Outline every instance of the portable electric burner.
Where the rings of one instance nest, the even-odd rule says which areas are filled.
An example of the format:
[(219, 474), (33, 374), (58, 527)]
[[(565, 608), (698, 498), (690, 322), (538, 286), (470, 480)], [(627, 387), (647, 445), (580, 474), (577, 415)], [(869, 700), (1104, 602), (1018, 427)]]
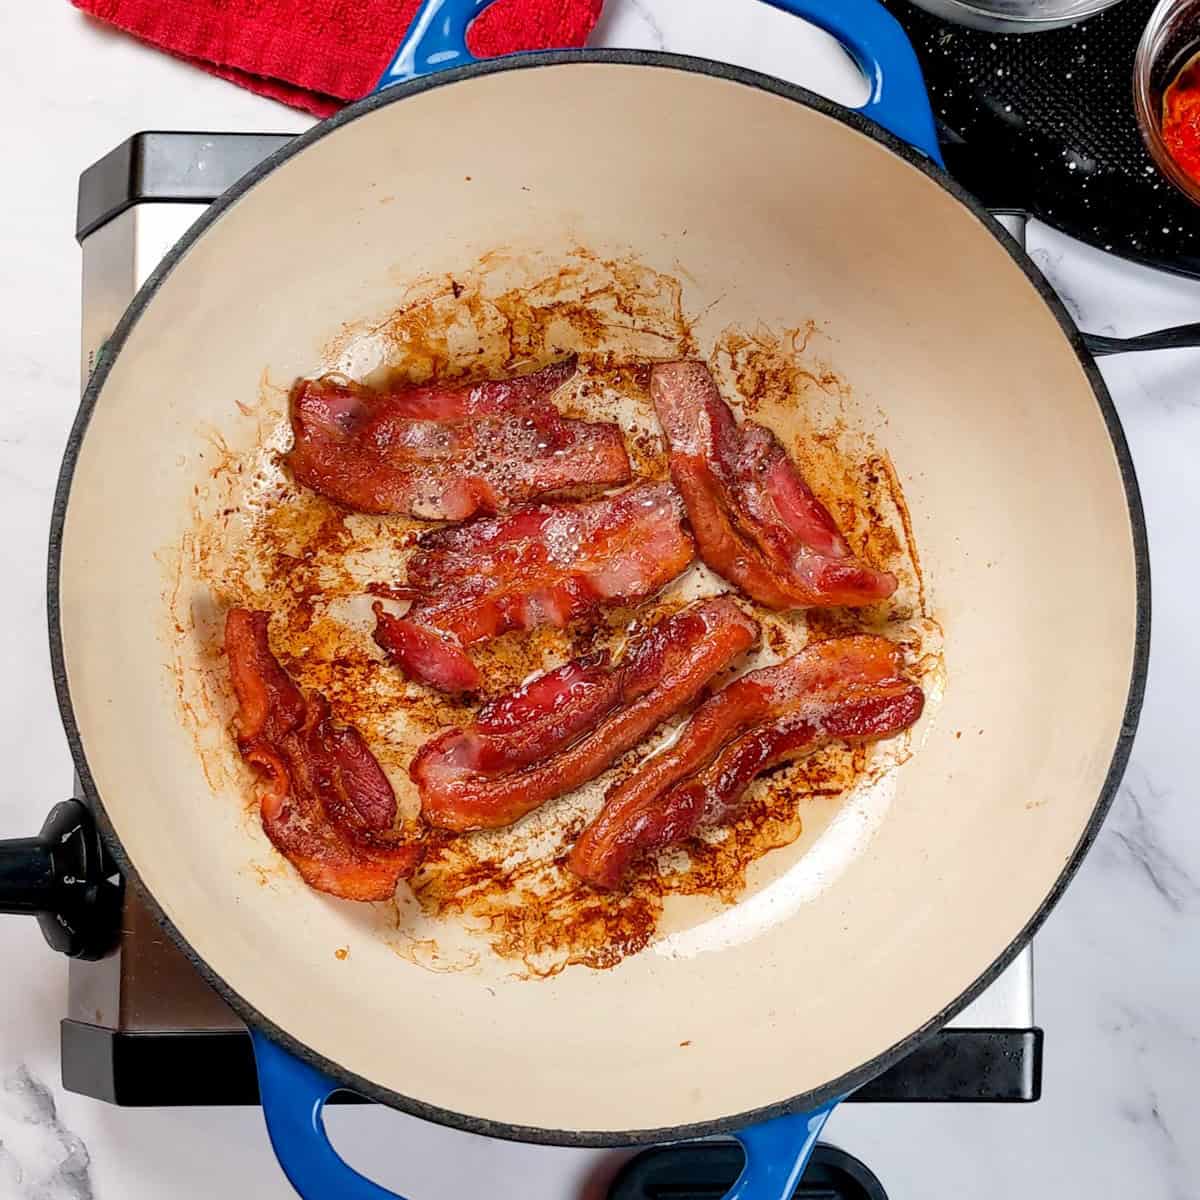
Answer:
[[(86, 806), (70, 801), (56, 809), (40, 838), (0, 846), (0, 871), (11, 886), (18, 864), (27, 883), (25, 911), (38, 912), (52, 946), (71, 955), (67, 1017), (61, 1022), (63, 1087), (119, 1106), (257, 1104), (258, 1088), (249, 1034), (241, 1021), (199, 974), (107, 862)], [(80, 181), (77, 235), (83, 249), (82, 374), (85, 380), (123, 311), (162, 256), (212, 201), (255, 163), (288, 140), (286, 135), (143, 133), (130, 139), (86, 171)], [(1034, 1026), (1031, 953), (1027, 948), (985, 993), (939, 1034), (849, 1098), (859, 1102), (1031, 1102), (1040, 1096), (1042, 1031)], [(627, 1164), (610, 1193), (623, 1200), (668, 1194), (679, 1197), (722, 1196), (740, 1168), (740, 1150), (720, 1142), (647, 1151)], [(848, 1155), (827, 1147), (813, 1160), (798, 1195), (884, 1198), (879, 1181)], [(497, 1141), (496, 1154), (521, 1153), (521, 1148)], [(1015, 214), (1007, 224), (1020, 238), (1023, 220)]]

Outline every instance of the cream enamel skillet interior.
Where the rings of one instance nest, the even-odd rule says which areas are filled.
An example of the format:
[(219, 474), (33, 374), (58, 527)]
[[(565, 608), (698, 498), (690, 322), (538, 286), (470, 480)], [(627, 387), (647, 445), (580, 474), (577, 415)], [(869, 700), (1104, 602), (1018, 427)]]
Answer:
[[(1143, 531), (1127, 450), (1102, 384), (1061, 307), (991, 221), (938, 171), (866, 122), (804, 92), (757, 76), (670, 57), (621, 54), (517, 59), (383, 95), (299, 140), (207, 216), (137, 300), (93, 380), (65, 468), (51, 575), (65, 714), (81, 774), (125, 869), (146, 891), (173, 933), (246, 1018), (335, 1077), (400, 1108), (484, 1132), (580, 1145), (649, 1140), (666, 1130), (711, 1131), (839, 1095), (878, 1071), (963, 1005), (1029, 938), (1085, 849), (1120, 777), (1140, 700), (1149, 611)], [(817, 323), (819, 352), (844, 385), (850, 419), (895, 466), (910, 516), (931, 614), (944, 635), (945, 690), (921, 727), (878, 825), (826, 884), (743, 937), (694, 938), (691, 953), (662, 954), (654, 944), (605, 970), (575, 965), (542, 980), (487, 952), (473, 965), (399, 952), (372, 910), (310, 892), (289, 869), (254, 871), (271, 853), (246, 808), (252, 786), (219, 719), (198, 730), (180, 711), (199, 675), (220, 669), (199, 634), (179, 658), (179, 556), (231, 462), (263, 464), (263, 438), (284, 411), (278, 388), (329, 363), (353, 335), (383, 320), (414, 281), (445, 279), (492, 261), (570, 264), (581, 251), (679, 281), (699, 355), (714, 354), (721, 330), (780, 331)], [(811, 426), (806, 408), (771, 413), (789, 443)], [(213, 595), (184, 598), (201, 630)]]

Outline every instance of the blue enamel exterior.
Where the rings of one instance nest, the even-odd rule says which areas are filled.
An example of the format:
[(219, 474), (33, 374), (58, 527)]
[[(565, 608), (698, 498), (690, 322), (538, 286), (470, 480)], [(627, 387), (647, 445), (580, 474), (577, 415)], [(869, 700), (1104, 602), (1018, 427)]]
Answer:
[[(252, 1030), (262, 1106), (272, 1146), (288, 1179), (303, 1200), (404, 1200), (355, 1171), (335, 1152), (323, 1123), (323, 1109), (328, 1097), (341, 1086), (280, 1047), (259, 1031)], [(746, 1166), (725, 1200), (789, 1200), (803, 1172), (833, 1105), (812, 1112), (781, 1116), (736, 1134), (746, 1153)]]
[[(403, 1200), (355, 1171), (335, 1153), (325, 1130), (322, 1112), (326, 1100), (340, 1086), (257, 1032), (253, 1035), (263, 1109), (273, 1148), (290, 1182), (304, 1200)], [(763, 0), (829, 32), (850, 52), (868, 80), (870, 95), (860, 112), (942, 165), (933, 116), (920, 67), (908, 38), (897, 21), (875, 0)], [(725, 1200), (790, 1200), (832, 1108), (832, 1104), (812, 1112), (784, 1115), (736, 1134), (747, 1155), (744, 1170)], [(424, 0), (408, 36), (374, 90), (475, 61), (465, 39), (471, 22), (495, 0)]]
[(425, 0), (413, 20), (406, 38), (374, 89), (378, 92), (392, 85), (453, 67), (466, 65), (477, 61), (467, 48), (466, 38), (468, 29), (475, 18), (495, 0)]
[(811, 1112), (785, 1115), (746, 1129), (735, 1135), (745, 1151), (746, 1162), (741, 1174), (724, 1200), (790, 1200), (802, 1176), (824, 1126), (835, 1105), (831, 1104)]
[(926, 86), (916, 54), (901, 24), (876, 0), (763, 0), (770, 5), (804, 19), (831, 34), (850, 52), (869, 83), (869, 101), (858, 111), (929, 157), (940, 166), (944, 166)]
[(262, 1106), (272, 1147), (289, 1181), (303, 1200), (404, 1200), (352, 1169), (334, 1150), (323, 1123), (323, 1107), (329, 1096), (341, 1086), (285, 1051), (259, 1031), (252, 1032)]
[[(940, 167), (943, 163), (924, 79), (913, 48), (899, 22), (875, 0), (763, 0), (774, 7), (801, 18), (829, 32), (849, 51), (866, 77), (870, 88), (867, 102), (859, 111), (931, 158)], [(408, 36), (374, 90), (452, 67), (476, 62), (467, 47), (466, 38), (470, 23), (495, 0), (426, 0), (414, 20)]]

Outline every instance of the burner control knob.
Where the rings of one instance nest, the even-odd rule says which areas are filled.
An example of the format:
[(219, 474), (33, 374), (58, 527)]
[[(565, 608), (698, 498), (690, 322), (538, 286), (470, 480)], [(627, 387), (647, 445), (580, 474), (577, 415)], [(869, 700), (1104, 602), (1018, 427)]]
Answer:
[(109, 861), (90, 811), (76, 799), (56, 804), (36, 838), (0, 840), (0, 912), (35, 915), (50, 946), (68, 956), (85, 959), (101, 959), (115, 946), (121, 921), (123, 882), (114, 865)]

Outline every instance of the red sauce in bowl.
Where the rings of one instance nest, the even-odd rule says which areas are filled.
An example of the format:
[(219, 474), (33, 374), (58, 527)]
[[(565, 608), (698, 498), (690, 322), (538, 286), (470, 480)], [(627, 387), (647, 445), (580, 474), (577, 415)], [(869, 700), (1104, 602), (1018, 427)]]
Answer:
[(1187, 175), (1200, 184), (1200, 54), (1196, 54), (1179, 73), (1164, 93), (1163, 102), (1162, 137), (1171, 156)]

